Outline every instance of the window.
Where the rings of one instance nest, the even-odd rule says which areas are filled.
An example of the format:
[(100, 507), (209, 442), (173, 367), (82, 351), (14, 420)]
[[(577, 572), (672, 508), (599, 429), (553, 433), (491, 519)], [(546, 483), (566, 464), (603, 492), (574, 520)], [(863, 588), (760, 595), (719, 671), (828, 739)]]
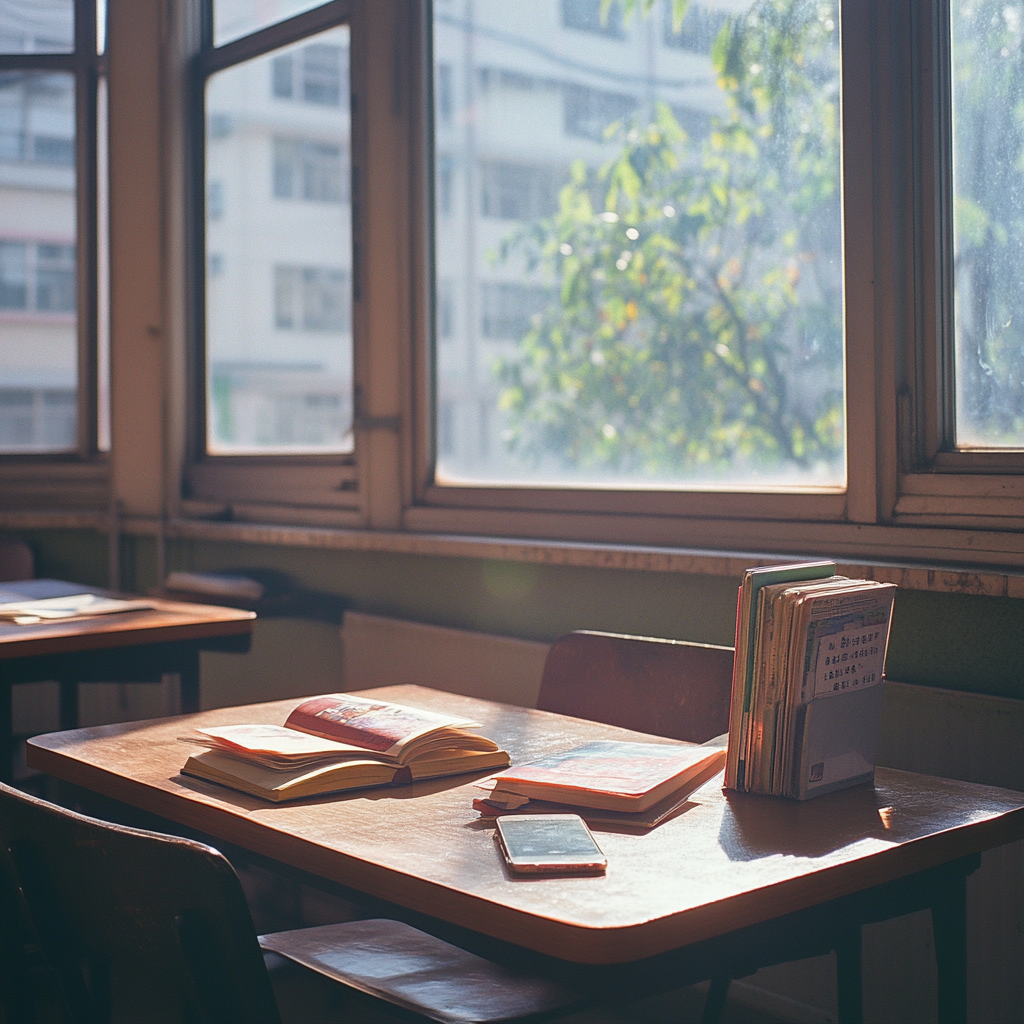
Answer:
[(599, 0), (561, 0), (561, 17), (563, 28), (599, 34), (615, 38), (624, 38), (624, 32), (622, 8), (618, 2), (606, 4)]
[(348, 161), (343, 159), (340, 145), (315, 141), (274, 138), (273, 195), (277, 198), (296, 198), (311, 202), (348, 203), (348, 181), (345, 172)]
[[(207, 253), (206, 272), (197, 285), (204, 297), (205, 412), (197, 432), (198, 450), (192, 485), (197, 494), (230, 494), (231, 462), (218, 464), (218, 458), (345, 455), (353, 449), (352, 209), (350, 199), (349, 29), (329, 5), (305, 31), (282, 19), (257, 57), (242, 46), (246, 38), (204, 51), (206, 209), (202, 229)], [(214, 21), (235, 11), (218, 0), (214, 5)], [(337, 484), (322, 498), (327, 505), (337, 501)]]
[(549, 215), (557, 209), (557, 191), (561, 178), (556, 169), (544, 166), (494, 161), (486, 161), (481, 164), (481, 216), (488, 218), (522, 221)]
[(351, 291), (349, 277), (345, 271), (329, 268), (276, 266), (275, 271), (275, 322), (278, 329), (332, 332), (342, 333), (352, 320), (348, 299)]
[(298, 100), (306, 103), (338, 107), (347, 93), (346, 83), (342, 76), (347, 67), (347, 49), (331, 44), (312, 44), (301, 47), (298, 51), (275, 58), (272, 63), (272, 93), (277, 98)]
[(541, 314), (551, 301), (550, 291), (543, 287), (506, 283), (490, 283), (482, 285), (481, 310), (481, 328), (484, 338), (518, 340), (530, 331), (535, 317)]
[(0, 3), (0, 454), (36, 456), (47, 452), (89, 458), (106, 446), (106, 357), (105, 222), (101, 214), (105, 201), (105, 104), (104, 7), (89, 0), (41, 0), (31, 3)]
[[(530, 5), (434, 3), (377, 7), (357, 1), (324, 5), (204, 51), (199, 62), (205, 99), (206, 215), (197, 231), (198, 422), (187, 493), (242, 518), (432, 532), (761, 551), (819, 551), (879, 558), (1024, 563), (1024, 475), (1016, 424), (1014, 291), (1001, 285), (1016, 274), (1016, 3), (866, 5), (836, 0), (692, 0), (678, 25), (671, 0), (617, 6), (538, 0)], [(224, 182), (221, 214), (208, 186)]]
[(951, 5), (952, 95), (952, 165), (955, 343), (955, 446), (962, 450), (1024, 449), (1024, 308), (1021, 303), (1020, 277), (1024, 259), (1021, 212), (1024, 193), (1019, 165), (1024, 155), (1024, 120), (1021, 115), (1024, 81), (1019, 65), (1024, 46), (1024, 4), (996, 5), (982, 3)]
[(567, 83), (564, 94), (564, 128), (566, 136), (602, 141), (613, 123), (627, 117), (639, 107), (635, 97), (618, 93), (604, 91), (574, 83)]
[[(464, 303), (480, 279), (478, 330), (469, 315), (455, 315), (464, 332), (437, 359), (439, 392), (462, 424), (455, 452), (439, 445), (435, 480), (442, 485), (496, 484), (683, 488), (697, 486), (794, 486), (836, 491), (845, 485), (843, 352), (844, 348), (839, 123), (839, 8), (796, 4), (788, 15), (761, 3), (720, 23), (742, 72), (715, 65), (711, 42), (699, 60), (679, 49), (660, 54), (654, 69), (646, 41), (662, 13), (636, 11), (617, 48), (602, 60), (577, 45), (570, 31), (583, 25), (583, 4), (561, 4), (563, 30), (552, 38), (550, 24), (559, 8), (552, 0), (515, 13), (478, 10), (474, 24), (435, 37), (436, 60), (453, 64), (458, 79), (483, 79), (472, 65), (477, 39), (489, 39), (488, 61), (530, 62), (530, 76), (487, 71), (487, 100), (457, 113), (456, 121), (474, 119), (474, 133), (455, 160), (478, 156), (479, 217), (457, 217), (435, 255), (437, 274), (459, 281)], [(647, 101), (610, 87), (638, 81), (648, 75)], [(679, 124), (674, 109), (694, 109), (687, 126), (705, 130), (693, 137)], [(558, 78), (560, 90), (524, 87)], [(582, 149), (579, 138), (600, 144)]]
[(728, 19), (728, 12), (718, 7), (691, 1), (687, 6), (681, 22), (677, 27), (675, 23), (675, 12), (671, 4), (663, 4), (663, 41), (666, 46), (688, 50), (706, 56), (710, 54), (715, 41)]

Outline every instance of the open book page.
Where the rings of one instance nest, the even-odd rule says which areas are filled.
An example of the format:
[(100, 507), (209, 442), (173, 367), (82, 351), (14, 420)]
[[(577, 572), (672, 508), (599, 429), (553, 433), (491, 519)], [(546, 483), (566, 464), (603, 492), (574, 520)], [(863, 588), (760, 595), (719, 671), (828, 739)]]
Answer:
[(87, 593), (66, 596), (4, 603), (0, 604), (0, 620), (11, 620), (20, 624), (32, 624), (42, 621), (87, 617), (139, 610), (149, 610), (155, 607), (154, 602), (143, 600), (123, 600)]
[(286, 723), (286, 727), (385, 754), (403, 763), (426, 749), (460, 748), (465, 749), (494, 750), (497, 746), (493, 742), (464, 731), (476, 727), (479, 723), (393, 703), (373, 700), (345, 694), (331, 694), (306, 701), (292, 712)]
[[(250, 762), (277, 768), (297, 768), (303, 765), (332, 760), (366, 758), (368, 752), (363, 748), (315, 736), (282, 726), (259, 724), (243, 724), (196, 729), (195, 735), (184, 740), (240, 757)], [(374, 754), (376, 759), (393, 763), (392, 757)]]

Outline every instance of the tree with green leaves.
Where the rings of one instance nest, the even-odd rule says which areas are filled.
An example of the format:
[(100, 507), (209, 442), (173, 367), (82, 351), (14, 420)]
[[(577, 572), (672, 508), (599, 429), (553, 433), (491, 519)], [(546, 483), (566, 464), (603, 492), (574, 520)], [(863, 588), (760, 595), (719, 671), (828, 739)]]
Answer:
[[(659, 479), (714, 475), (834, 472), (844, 452), (843, 347), (839, 153), (838, 13), (835, 3), (818, 0), (759, 0), (746, 15), (725, 20), (711, 54), (726, 113), (712, 117), (706, 139), (692, 142), (663, 102), (638, 117), (610, 126), (606, 135), (620, 147), (615, 158), (596, 170), (576, 162), (555, 214), (522, 228), (503, 242), (498, 260), (519, 260), (551, 282), (558, 299), (538, 314), (515, 352), (497, 365), (511, 449), (539, 463), (593, 473)], [(673, 11), (678, 24), (687, 6), (676, 0)]]

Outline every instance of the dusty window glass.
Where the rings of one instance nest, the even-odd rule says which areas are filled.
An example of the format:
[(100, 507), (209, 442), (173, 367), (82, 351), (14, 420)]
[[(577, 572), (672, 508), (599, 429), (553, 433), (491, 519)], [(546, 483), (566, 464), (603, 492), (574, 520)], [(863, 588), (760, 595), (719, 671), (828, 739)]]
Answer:
[(982, 1), (951, 3), (953, 134), (953, 180), (956, 446), (963, 448), (1024, 448), (1024, 294), (1021, 289), (1024, 255), (1024, 93), (1024, 3)]
[(839, 6), (837, 0), (691, 0), (680, 22), (671, 0), (609, 6), (597, 0), (536, 0), (528, 5), (478, 0), (471, 5), (433, 4), (435, 173), (436, 479), (437, 483), (755, 489), (837, 489), (846, 485), (843, 275), (841, 204)]
[(0, 54), (43, 53), (71, 53), (74, 48), (74, 0), (6, 0), (0, 7)]
[[(78, 335), (76, 313), (76, 258), (77, 206), (75, 156), (75, 87), (73, 75), (58, 71), (0, 70), (0, 451), (18, 453), (70, 450), (77, 445)], [(50, 25), (54, 34), (63, 23), (60, 5), (0, 5), (0, 31), (10, 31), (15, 14), (25, 14), (24, 25)], [(27, 52), (44, 47), (37, 34)]]
[(348, 27), (339, 27), (295, 45), (246, 61), (212, 75), (207, 84), (206, 195), (206, 256), (207, 448), (213, 454), (250, 454), (346, 452), (352, 450), (352, 363), (350, 153), (348, 89)]

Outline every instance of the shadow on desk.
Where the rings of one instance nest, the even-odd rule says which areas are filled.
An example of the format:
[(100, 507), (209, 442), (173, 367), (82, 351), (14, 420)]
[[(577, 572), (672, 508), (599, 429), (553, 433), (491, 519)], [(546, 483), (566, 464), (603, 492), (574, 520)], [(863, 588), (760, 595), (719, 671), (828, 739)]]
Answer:
[(879, 810), (887, 804), (871, 783), (829, 795), (828, 798), (801, 802), (786, 798), (726, 791), (727, 808), (719, 832), (719, 845), (732, 861), (751, 861), (777, 855), (816, 858), (866, 838), (886, 839), (887, 829)]

